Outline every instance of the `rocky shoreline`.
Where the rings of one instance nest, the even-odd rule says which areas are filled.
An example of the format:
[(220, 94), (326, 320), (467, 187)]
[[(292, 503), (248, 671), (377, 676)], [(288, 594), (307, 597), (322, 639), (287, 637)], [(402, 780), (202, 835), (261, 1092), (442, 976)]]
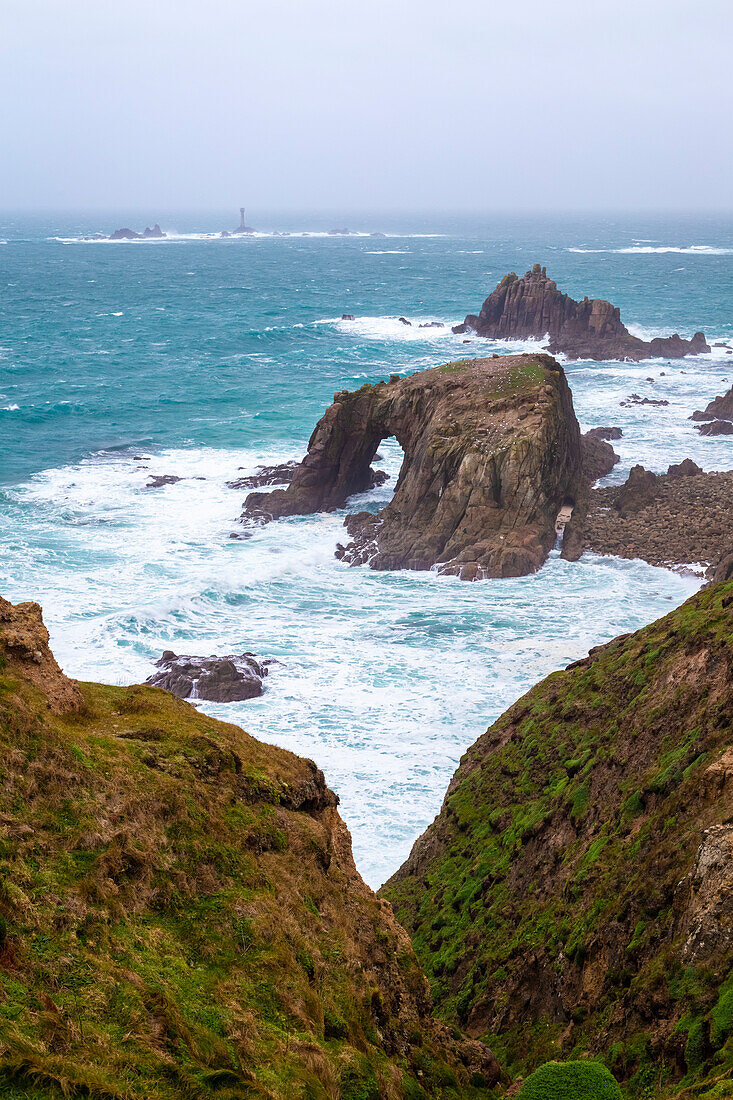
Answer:
[(670, 467), (666, 474), (658, 475), (635, 465), (624, 485), (594, 489), (580, 499), (565, 529), (561, 556), (574, 562), (586, 551), (632, 559), (639, 558), (653, 565), (667, 567), (698, 566), (709, 576), (713, 576), (720, 561), (733, 550), (733, 472), (706, 473), (689, 460)]

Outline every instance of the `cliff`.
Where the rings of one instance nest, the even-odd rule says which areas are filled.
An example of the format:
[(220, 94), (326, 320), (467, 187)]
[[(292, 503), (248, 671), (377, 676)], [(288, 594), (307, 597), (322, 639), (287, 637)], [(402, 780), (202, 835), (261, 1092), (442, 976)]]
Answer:
[(414, 375), (338, 393), (311, 436), (307, 453), (286, 489), (248, 495), (243, 515), (267, 519), (341, 508), (350, 496), (371, 486), (371, 462), (383, 437), (396, 436), (405, 456), (392, 501), (376, 515), (364, 512), (349, 516), (346, 524), (353, 541), (338, 554), (352, 564), (368, 563), (374, 569), (428, 569), (433, 566), (466, 579), (523, 575), (540, 568), (555, 541), (555, 524), (559, 509), (576, 495), (582, 481), (582, 447), (570, 391), (562, 368), (548, 355), (523, 355), (453, 362)]
[(2, 600), (0, 626), (0, 1093), (11, 1099), (53, 1100), (81, 1096), (105, 1100), (277, 1098), (482, 1097), (499, 1073), (489, 1049), (432, 1019), (429, 990), (405, 932), (360, 878), (353, 863), (349, 835), (337, 811), (337, 800), (314, 763), (253, 739), (240, 729), (208, 718), (174, 696), (150, 687), (120, 688), (70, 682), (52, 659), (37, 604), (12, 606)]
[(512, 272), (505, 276), (484, 303), (478, 316), (468, 315), (463, 324), (452, 329), (455, 333), (474, 332), (480, 336), (495, 339), (550, 339), (548, 349), (551, 354), (562, 353), (570, 358), (638, 360), (657, 357), (676, 358), (711, 351), (700, 331), (688, 342), (677, 335), (645, 341), (631, 335), (620, 319), (620, 310), (605, 300), (584, 298), (580, 303), (558, 290), (556, 283), (547, 277), (545, 268), (536, 265), (521, 278)]
[(545, 679), (504, 714), (463, 757), (437, 819), (415, 845), (407, 862), (384, 888), (429, 975), (440, 1014), (478, 1036), (496, 1038), (495, 1048), (512, 1072), (526, 1072), (549, 1059), (601, 1055), (618, 1078), (628, 1081), (631, 1095), (676, 1095), (681, 1084), (685, 1096), (727, 1096), (733, 1061), (733, 582), (707, 588), (659, 622), (591, 651), (588, 657)]

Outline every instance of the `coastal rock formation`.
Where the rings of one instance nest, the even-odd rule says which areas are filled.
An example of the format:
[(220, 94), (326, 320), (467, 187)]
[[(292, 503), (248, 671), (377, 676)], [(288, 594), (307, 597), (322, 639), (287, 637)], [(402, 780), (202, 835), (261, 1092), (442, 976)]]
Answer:
[(622, 438), (623, 434), (622, 429), (616, 426), (601, 426), (589, 430), (585, 435), (592, 436), (604, 440), (618, 440)]
[(248, 489), (277, 484), (289, 484), (292, 480), (299, 463), (295, 461), (291, 461), (272, 466), (258, 466), (254, 474), (232, 480), (227, 482), (227, 487), (234, 489)]
[(639, 360), (658, 357), (676, 358), (711, 351), (700, 331), (688, 342), (677, 335), (645, 341), (631, 335), (620, 320), (620, 310), (607, 301), (587, 298), (579, 302), (558, 290), (556, 283), (547, 277), (546, 268), (536, 265), (521, 278), (512, 272), (506, 275), (483, 304), (479, 315), (468, 315), (463, 324), (452, 328), (458, 334), (470, 332), (493, 339), (544, 339), (549, 336), (548, 350), (552, 354), (562, 353), (570, 358)]
[(166, 650), (155, 664), (160, 671), (148, 678), (147, 683), (165, 690), (183, 699), (196, 699), (220, 702), (242, 701), (259, 696), (263, 693), (263, 680), (268, 674), (268, 662), (260, 662), (250, 653), (222, 657), (212, 656), (208, 657), (182, 656)]
[[(0, 665), (0, 840), (3, 854), (0, 899), (0, 1078), (3, 1095), (53, 1100), (60, 1096), (120, 1100), (199, 1100), (414, 1097), (448, 1100), (485, 1096), (501, 1072), (489, 1048), (432, 1018), (429, 989), (405, 931), (361, 879), (354, 865), (349, 834), (337, 811), (337, 801), (316, 765), (207, 716), (156, 688), (80, 685), (81, 708), (71, 717), (51, 714), (56, 688), (46, 697), (24, 656), (26, 641), (10, 641), (10, 662)], [(4, 633), (11, 616), (22, 638), (45, 647), (37, 605), (22, 605), (10, 612), (2, 602)]]
[(705, 473), (689, 459), (680, 464), (671, 466), (666, 474), (659, 475), (635, 465), (624, 485), (598, 489), (580, 495), (572, 517), (566, 527), (561, 556), (576, 561), (585, 550), (628, 558), (640, 558), (654, 565), (671, 566), (697, 563), (707, 568), (708, 576), (713, 576), (718, 562), (733, 548), (733, 472)]
[(13, 605), (0, 596), (0, 672), (10, 669), (11, 674), (16, 672), (39, 689), (50, 709), (56, 714), (74, 713), (81, 709), (82, 697), (76, 681), (70, 679), (62, 672), (49, 647), (49, 635), (44, 623), (40, 606), (33, 601)]
[(729, 435), (733, 434), (733, 421), (729, 420), (714, 420), (696, 425), (696, 429), (703, 435), (708, 436)]
[(396, 436), (405, 456), (393, 500), (376, 515), (365, 512), (347, 517), (346, 526), (353, 541), (337, 553), (351, 564), (367, 563), (374, 569), (437, 569), (465, 578), (519, 576), (539, 569), (555, 541), (555, 520), (562, 505), (573, 500), (582, 480), (580, 434), (564, 372), (552, 357), (542, 354), (459, 361), (410, 376), (339, 393), (315, 428), (307, 452), (288, 489), (248, 495), (243, 516), (269, 519), (342, 508), (350, 495), (361, 492), (371, 485), (370, 463), (382, 438)]
[(611, 472), (620, 459), (610, 444), (598, 434), (598, 430), (592, 430), (581, 436), (582, 458), (582, 472), (587, 481), (592, 483), (605, 476)]
[(720, 395), (711, 401), (704, 411), (695, 411), (690, 418), (695, 421), (709, 421), (724, 420), (733, 421), (733, 385), (724, 395)]
[(681, 1076), (695, 1080), (695, 1097), (718, 1095), (715, 1082), (730, 1081), (733, 1070), (731, 995), (733, 970), (733, 581), (705, 589), (657, 623), (592, 650), (587, 657), (548, 677), (510, 708), (464, 755), (436, 820), (416, 843), (406, 863), (382, 890), (410, 934), (442, 1015), (478, 1037), (494, 1033), (513, 1072), (529, 1073), (548, 1058), (600, 1056), (619, 1079), (649, 1082), (649, 1094), (671, 1097)]
[(117, 240), (137, 240), (155, 238), (163, 238), (168, 235), (161, 230), (160, 224), (155, 223), (154, 227), (146, 227), (142, 233), (138, 232), (126, 227), (115, 230), (107, 239), (112, 241)]

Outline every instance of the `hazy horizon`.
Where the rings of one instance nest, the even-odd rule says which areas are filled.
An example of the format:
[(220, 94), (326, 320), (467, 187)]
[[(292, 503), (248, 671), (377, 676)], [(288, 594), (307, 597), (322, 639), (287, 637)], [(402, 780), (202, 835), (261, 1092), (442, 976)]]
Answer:
[(622, 1), (597, 11), (580, 0), (561, 0), (550, 8), (538, 0), (511, 7), (462, 0), (447, 5), (429, 0), (358, 0), (346, 6), (331, 0), (251, 0), (244, 6), (231, 0), (132, 0), (104, 6), (85, 0), (5, 0), (0, 46), (0, 88), (6, 108), (1, 122), (0, 209), (16, 212), (161, 212), (254, 210), (292, 212), (534, 213), (679, 211), (725, 213), (733, 206), (727, 182), (733, 168), (733, 150), (727, 140), (733, 100), (727, 66), (733, 14), (724, 0), (702, 0), (694, 9), (682, 0)]

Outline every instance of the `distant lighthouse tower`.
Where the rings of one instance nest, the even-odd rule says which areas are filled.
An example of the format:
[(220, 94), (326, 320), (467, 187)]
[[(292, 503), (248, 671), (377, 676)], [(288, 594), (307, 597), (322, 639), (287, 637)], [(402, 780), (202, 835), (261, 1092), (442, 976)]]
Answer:
[(241, 217), (239, 229), (240, 232), (244, 232), (246, 230), (245, 215), (245, 208), (240, 206), (240, 215)]

